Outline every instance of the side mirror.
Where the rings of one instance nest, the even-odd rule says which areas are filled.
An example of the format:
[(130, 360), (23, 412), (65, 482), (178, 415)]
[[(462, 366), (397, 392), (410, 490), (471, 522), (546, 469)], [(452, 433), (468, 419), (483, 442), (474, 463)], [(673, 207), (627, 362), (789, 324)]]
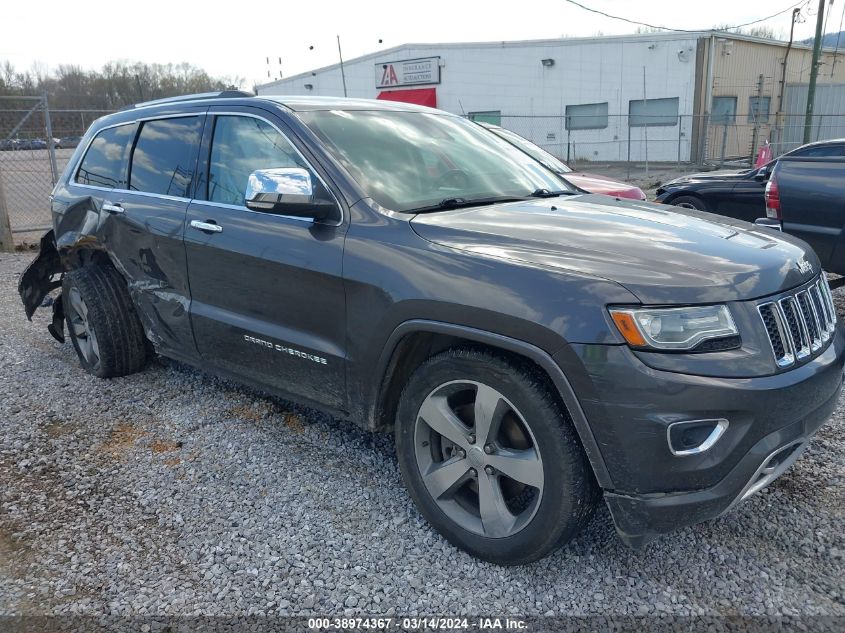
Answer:
[(278, 168), (254, 171), (250, 174), (245, 195), (245, 205), (252, 210), (290, 216), (310, 218), (321, 220), (333, 216), (337, 211), (337, 206), (323, 186), (319, 182), (315, 191), (310, 173), (304, 168)]

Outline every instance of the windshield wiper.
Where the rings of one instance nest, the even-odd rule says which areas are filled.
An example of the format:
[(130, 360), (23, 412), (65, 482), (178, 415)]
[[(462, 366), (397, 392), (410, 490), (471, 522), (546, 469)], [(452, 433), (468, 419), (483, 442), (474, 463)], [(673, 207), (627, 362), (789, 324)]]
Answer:
[(492, 196), (494, 197), (476, 198), (468, 198), (456, 197), (446, 198), (435, 204), (406, 210), (410, 213), (423, 213), (427, 212), (470, 207), (509, 202), (515, 202), (524, 201), (528, 199), (524, 197), (504, 196)]
[(532, 192), (529, 196), (535, 198), (544, 198), (557, 197), (563, 195), (570, 195), (574, 193), (574, 192), (563, 190), (553, 191), (543, 188), (539, 188)]
[(572, 195), (574, 192), (563, 190), (553, 191), (543, 188), (537, 189), (527, 196), (522, 197), (516, 196), (495, 196), (479, 198), (470, 198), (454, 197), (446, 198), (435, 204), (406, 210), (410, 213), (421, 213), (444, 210), (463, 208), (509, 202), (515, 202), (531, 200), (533, 198), (544, 198), (557, 197), (563, 195)]

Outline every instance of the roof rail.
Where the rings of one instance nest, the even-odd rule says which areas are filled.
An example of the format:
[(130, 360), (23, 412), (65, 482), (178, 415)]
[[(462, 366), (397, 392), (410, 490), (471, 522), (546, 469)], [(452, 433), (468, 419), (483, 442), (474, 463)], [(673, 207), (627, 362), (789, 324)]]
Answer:
[(256, 96), (252, 93), (239, 90), (226, 90), (219, 92), (215, 92), (201, 93), (164, 98), (139, 103), (127, 106), (121, 109), (121, 111), (129, 110), (144, 107), (164, 104), (198, 100), (225, 98), (236, 98), (251, 97)]

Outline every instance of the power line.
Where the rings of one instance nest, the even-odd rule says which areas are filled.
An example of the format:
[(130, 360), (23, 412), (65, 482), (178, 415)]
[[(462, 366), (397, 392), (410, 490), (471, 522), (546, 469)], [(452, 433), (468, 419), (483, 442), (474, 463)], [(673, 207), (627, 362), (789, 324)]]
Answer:
[[(574, 0), (563, 0), (569, 3), (589, 12), (601, 15), (605, 17), (621, 21), (635, 25), (656, 29), (669, 31), (689, 33), (696, 33), (701, 31), (701, 29), (695, 30), (674, 28), (651, 24), (607, 13), (603, 11), (586, 6)], [(715, 29), (704, 29), (714, 31), (727, 31), (744, 27), (763, 22), (790, 11), (797, 7), (807, 4), (809, 0), (802, 0), (784, 9), (771, 15), (741, 24)]]

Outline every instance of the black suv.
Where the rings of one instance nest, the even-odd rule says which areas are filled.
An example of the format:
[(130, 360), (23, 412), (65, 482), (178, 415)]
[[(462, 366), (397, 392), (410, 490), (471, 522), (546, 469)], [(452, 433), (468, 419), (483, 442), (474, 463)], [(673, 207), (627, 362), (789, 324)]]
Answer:
[(144, 104), (101, 118), (86, 133), (52, 195), (53, 230), (42, 239), (40, 254), (21, 277), (19, 290), (29, 317), (48, 292), (61, 286), (49, 330), (62, 342), (66, 327), (84, 370), (104, 378), (137, 372), (154, 352), (322, 409), (373, 430), (393, 431), (404, 482), (422, 514), (451, 542), (482, 558), (507, 565), (536, 560), (575, 536), (603, 495), (624, 542), (636, 546), (672, 529), (717, 516), (772, 481), (790, 465), (833, 410), (841, 388), (845, 347), (828, 286), (815, 255), (799, 240), (737, 221), (682, 209), (571, 192), (559, 177), (511, 145), (465, 119), (435, 110), (391, 102), (222, 93)]

